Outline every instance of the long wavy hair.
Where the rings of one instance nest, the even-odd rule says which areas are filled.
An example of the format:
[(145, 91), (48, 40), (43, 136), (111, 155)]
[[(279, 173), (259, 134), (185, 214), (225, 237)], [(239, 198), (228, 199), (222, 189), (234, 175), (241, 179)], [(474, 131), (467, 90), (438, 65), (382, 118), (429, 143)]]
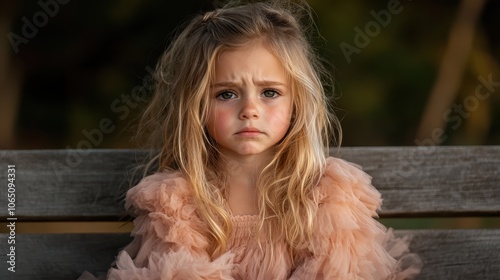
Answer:
[(214, 65), (217, 58), (225, 50), (238, 48), (256, 39), (262, 40), (283, 65), (289, 77), (292, 96), (293, 114), (290, 127), (285, 137), (276, 145), (274, 158), (263, 170), (257, 181), (258, 203), (261, 232), (265, 232), (264, 238), (273, 239), (278, 235), (285, 240), (291, 254), (311, 238), (316, 207), (309, 194), (318, 182), (322, 174), (329, 145), (330, 131), (338, 131), (336, 140), (340, 141), (340, 127), (336, 118), (329, 111), (328, 100), (323, 83), (330, 84), (331, 80), (321, 61), (309, 42), (306, 34), (315, 29), (308, 4), (288, 1), (268, 1), (244, 4), (233, 2), (219, 9), (196, 16), (181, 28), (158, 62), (155, 72), (155, 88), (153, 97), (140, 122), (138, 134), (147, 138), (147, 146), (160, 151), (150, 158), (146, 170), (160, 171), (165, 169), (180, 170), (191, 185), (198, 214), (207, 225), (212, 245), (209, 252), (214, 258), (225, 252), (231, 230), (231, 216), (224, 206), (227, 191), (224, 176), (220, 171), (222, 164), (217, 148), (206, 129), (209, 106), (209, 91), (214, 78)]

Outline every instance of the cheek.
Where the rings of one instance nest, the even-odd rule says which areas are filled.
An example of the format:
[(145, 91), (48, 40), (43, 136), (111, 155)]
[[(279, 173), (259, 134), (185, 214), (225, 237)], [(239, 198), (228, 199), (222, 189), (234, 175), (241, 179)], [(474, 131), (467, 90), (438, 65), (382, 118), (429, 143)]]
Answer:
[(230, 122), (230, 117), (231, 113), (230, 110), (226, 110), (219, 108), (214, 108), (210, 114), (207, 127), (209, 133), (212, 138), (216, 139), (220, 137), (221, 135), (225, 135), (227, 134), (230, 127), (229, 120)]
[(283, 134), (287, 131), (290, 125), (291, 121), (291, 110), (287, 108), (277, 107), (279, 108), (273, 108), (268, 111), (268, 120), (272, 120), (272, 126), (278, 131)]

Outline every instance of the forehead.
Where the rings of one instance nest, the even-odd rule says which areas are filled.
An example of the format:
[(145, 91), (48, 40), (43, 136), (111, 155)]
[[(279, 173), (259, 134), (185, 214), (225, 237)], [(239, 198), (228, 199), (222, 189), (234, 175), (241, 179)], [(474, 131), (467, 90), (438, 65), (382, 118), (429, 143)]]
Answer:
[(232, 80), (237, 79), (241, 79), (246, 76), (250, 76), (256, 78), (276, 79), (283, 83), (287, 82), (287, 74), (281, 61), (276, 57), (268, 46), (261, 40), (255, 40), (240, 47), (223, 50), (218, 56), (215, 62), (215, 80), (228, 79)]

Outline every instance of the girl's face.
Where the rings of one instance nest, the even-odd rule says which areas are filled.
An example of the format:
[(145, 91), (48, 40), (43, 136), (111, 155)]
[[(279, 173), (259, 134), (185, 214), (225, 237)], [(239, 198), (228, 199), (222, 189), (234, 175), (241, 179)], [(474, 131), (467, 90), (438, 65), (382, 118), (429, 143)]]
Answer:
[(288, 80), (284, 69), (276, 57), (268, 51), (262, 42), (258, 41), (239, 49), (224, 51), (219, 57), (215, 64), (215, 79), (210, 92), (210, 105), (207, 128), (210, 135), (216, 142), (221, 153), (234, 159), (243, 159), (250, 156), (271, 156), (272, 149), (285, 135), (290, 125), (292, 110), (292, 99)]

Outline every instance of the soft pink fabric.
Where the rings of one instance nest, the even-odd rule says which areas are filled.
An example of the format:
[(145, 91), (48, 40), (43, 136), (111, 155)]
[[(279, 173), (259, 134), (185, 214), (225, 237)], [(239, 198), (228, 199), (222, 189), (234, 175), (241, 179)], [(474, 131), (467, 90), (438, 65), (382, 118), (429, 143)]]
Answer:
[[(207, 235), (207, 228), (196, 213), (196, 207), (191, 198), (191, 187), (179, 172), (158, 173), (145, 178), (127, 193), (127, 208), (131, 207), (137, 217), (134, 221), (135, 227), (131, 234), (137, 238), (117, 257), (117, 268), (112, 268), (108, 273), (108, 279), (295, 279), (410, 279), (419, 273), (421, 265), (419, 257), (408, 252), (408, 239), (395, 239), (391, 231), (387, 229), (374, 219), (381, 204), (381, 195), (371, 184), (371, 178), (355, 165), (340, 159), (328, 158), (325, 173), (317, 187), (311, 192), (311, 197), (317, 206), (313, 243), (303, 245), (304, 249), (298, 252), (293, 264), (288, 255), (284, 242), (268, 242), (259, 247), (255, 237), (259, 216), (232, 216), (233, 230), (227, 252), (211, 262), (206, 251), (208, 246)], [(271, 248), (275, 250), (271, 256)]]

